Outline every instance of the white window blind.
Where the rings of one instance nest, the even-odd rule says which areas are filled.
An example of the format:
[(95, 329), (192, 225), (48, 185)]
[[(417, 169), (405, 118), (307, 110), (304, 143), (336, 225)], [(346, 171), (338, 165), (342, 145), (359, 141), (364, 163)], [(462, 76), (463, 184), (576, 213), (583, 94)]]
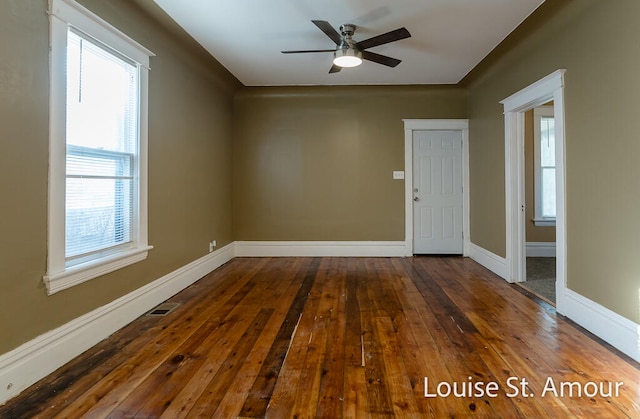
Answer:
[(541, 132), (540, 141), (541, 199), (541, 216), (544, 218), (556, 218), (556, 195), (555, 152), (554, 117), (540, 117), (540, 128)]
[(138, 114), (138, 72), (137, 65), (85, 35), (70, 28), (67, 40), (66, 180), (65, 219), (65, 256), (67, 266), (94, 258), (127, 245), (132, 242), (134, 206), (134, 179), (137, 150)]

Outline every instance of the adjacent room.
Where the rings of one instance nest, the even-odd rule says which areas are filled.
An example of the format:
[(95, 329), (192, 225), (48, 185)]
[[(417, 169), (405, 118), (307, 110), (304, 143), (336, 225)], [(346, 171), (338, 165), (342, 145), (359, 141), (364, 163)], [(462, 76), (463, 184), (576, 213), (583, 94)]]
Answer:
[(640, 234), (640, 142), (638, 136), (640, 2), (587, 0), (433, 0), (402, 2), (217, 2), (202, 0), (6, 0), (0, 3), (0, 128), (0, 268), (0, 417), (453, 417), (638, 417), (640, 410)]

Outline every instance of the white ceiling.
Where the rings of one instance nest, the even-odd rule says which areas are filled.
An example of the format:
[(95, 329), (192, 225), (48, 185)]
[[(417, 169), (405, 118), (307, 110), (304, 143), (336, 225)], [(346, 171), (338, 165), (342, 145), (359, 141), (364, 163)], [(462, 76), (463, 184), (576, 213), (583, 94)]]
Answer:
[[(323, 0), (153, 0), (246, 86), (256, 86), (378, 84), (456, 84), (515, 28), (545, 0)], [(310, 21), (327, 20), (338, 30), (342, 23), (353, 23), (357, 25), (354, 40), (359, 41), (405, 26), (413, 36), (410, 38), (371, 48), (373, 52), (401, 59), (402, 63), (393, 68), (366, 61), (360, 66), (329, 75), (333, 53), (320, 53), (284, 55), (280, 50), (332, 49), (336, 45)]]

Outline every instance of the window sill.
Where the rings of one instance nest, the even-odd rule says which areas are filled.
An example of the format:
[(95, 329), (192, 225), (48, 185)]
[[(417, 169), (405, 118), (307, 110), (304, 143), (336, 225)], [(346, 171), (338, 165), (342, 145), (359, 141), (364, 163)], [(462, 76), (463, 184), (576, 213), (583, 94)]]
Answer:
[(65, 269), (64, 271), (50, 274), (43, 277), (47, 290), (48, 296), (58, 292), (100, 276), (133, 264), (146, 259), (149, 251), (154, 246), (147, 246), (130, 250), (97, 260), (76, 265)]
[(540, 227), (548, 226), (549, 227), (555, 227), (556, 225), (556, 220), (555, 218), (553, 219), (533, 219), (534, 225)]

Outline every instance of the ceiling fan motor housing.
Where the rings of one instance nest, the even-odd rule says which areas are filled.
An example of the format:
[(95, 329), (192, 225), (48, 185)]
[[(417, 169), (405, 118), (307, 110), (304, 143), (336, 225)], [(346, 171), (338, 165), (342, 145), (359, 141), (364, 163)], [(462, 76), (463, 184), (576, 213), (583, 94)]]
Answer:
[(352, 40), (352, 36), (355, 32), (356, 28), (355, 24), (346, 23), (340, 26), (342, 37), (341, 42), (337, 49), (353, 49), (357, 50), (356, 42)]
[(355, 32), (356, 28), (356, 24), (346, 23), (342, 25), (341, 25), (340, 29), (343, 36), (352, 36)]

